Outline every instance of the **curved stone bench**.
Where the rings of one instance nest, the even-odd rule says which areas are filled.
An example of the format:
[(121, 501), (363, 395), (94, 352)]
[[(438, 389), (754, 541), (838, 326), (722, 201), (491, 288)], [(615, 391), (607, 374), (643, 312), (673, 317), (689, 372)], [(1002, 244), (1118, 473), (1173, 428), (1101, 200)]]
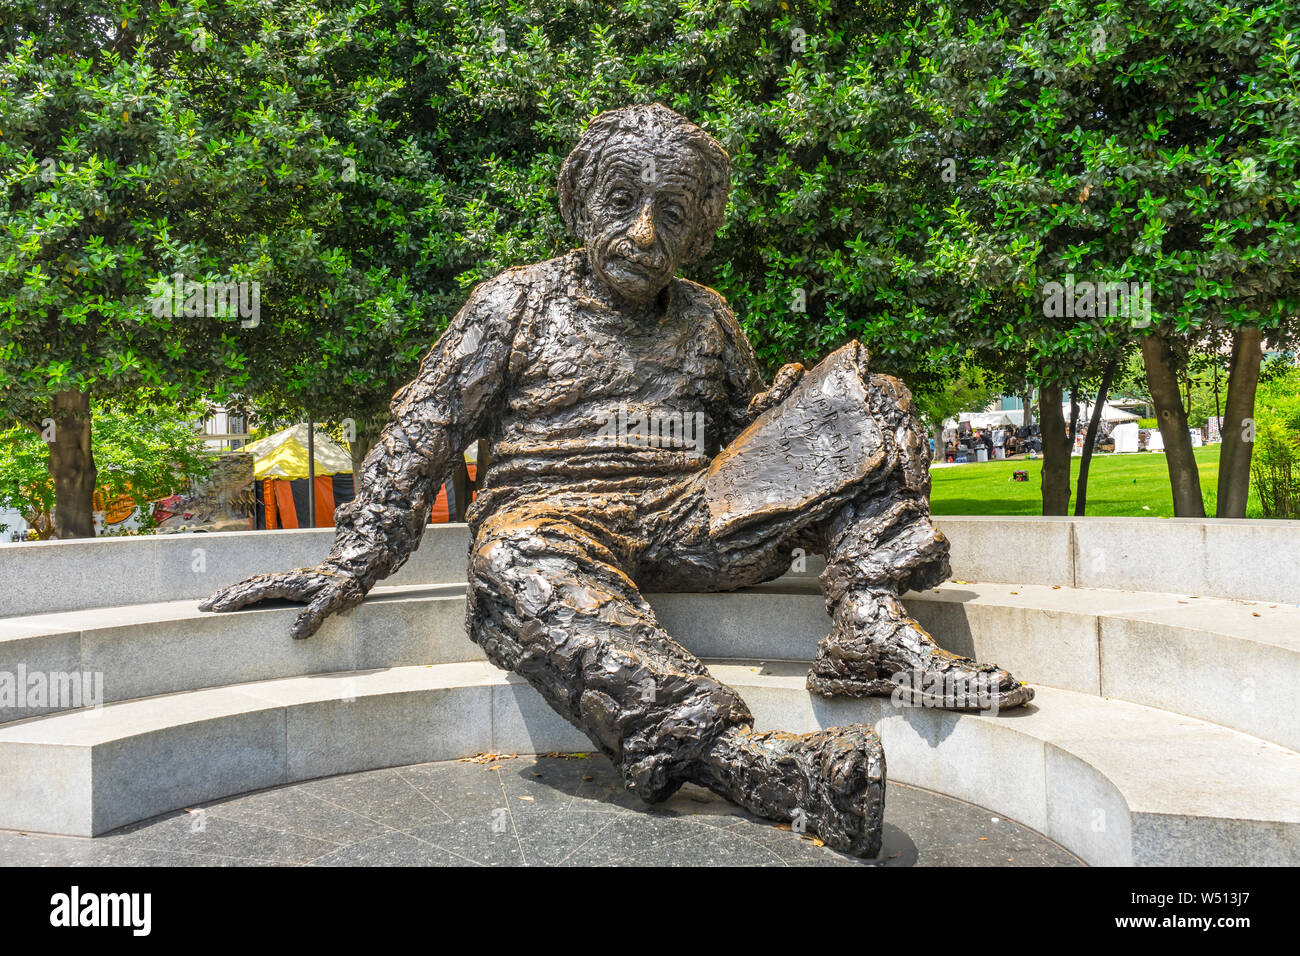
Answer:
[[(887, 701), (824, 701), (803, 691), (804, 670), (829, 622), (814, 580), (820, 560), (774, 583), (732, 594), (650, 595), (663, 624), (746, 697), (762, 726), (801, 731), (862, 720), (878, 724), (894, 779), (960, 797), (1026, 823), (1093, 863), (1296, 863), (1300, 730), (1289, 697), (1300, 678), (1300, 547), (1293, 523), (1082, 519), (943, 518), (940, 524), (952, 539), (955, 581), (906, 599), (909, 608), (950, 649), (999, 662), (1040, 690), (1032, 708), (990, 716), (895, 708)], [(198, 613), (196, 599), (248, 574), (315, 563), (329, 547), (329, 530), (176, 536), (0, 546), (0, 671), (102, 674), (107, 707), (50, 714), (10, 707), (0, 710), (0, 826), (89, 835), (197, 802), (326, 774), (497, 751), (588, 750), (590, 742), (549, 710), (529, 687), (489, 666), (464, 634), (465, 528), (430, 528), (420, 552), (361, 607), (329, 622), (311, 641), (294, 642), (286, 635), (297, 606), (254, 608), (230, 616)], [(1259, 574), (1259, 553), (1274, 560), (1276, 573)]]
[[(1300, 539), (1295, 522), (1278, 520), (945, 516), (935, 520), (951, 541), (954, 578), (982, 582), (1165, 592), (1300, 605)], [(252, 574), (315, 564), (329, 552), (333, 529), (297, 530), (165, 535), (14, 544), (0, 543), (0, 618), (200, 597)], [(427, 527), (420, 547), (386, 584), (396, 586), (464, 581), (468, 544), (467, 527), (458, 524)], [(799, 576), (815, 576), (823, 564), (811, 555)]]
[[(1300, 750), (1300, 723), (1294, 719), (1290, 698), (1300, 683), (1300, 608), (1145, 592), (962, 582), (905, 597), (907, 606), (948, 650), (998, 662), (1029, 683), (1134, 702), (1216, 723)], [(463, 584), (379, 588), (355, 611), (330, 619), (310, 641), (293, 641), (287, 634), (298, 607), (252, 608), (231, 614), (203, 614), (192, 600), (52, 614), (0, 620), (0, 671), (87, 672), (103, 675), (104, 702), (253, 681), (339, 671), (482, 660), (482, 652), (465, 637)], [(785, 579), (741, 592), (656, 594), (649, 596), (663, 625), (691, 651), (706, 659), (810, 661), (829, 624), (816, 581)], [(57, 711), (62, 707), (0, 709), (0, 722)]]
[[(0, 730), (0, 827), (91, 836), (160, 813), (244, 791), (344, 772), (446, 759), (482, 752), (546, 752), (590, 749), (585, 737), (554, 714), (530, 687), (485, 663), (472, 662), (291, 678), (149, 698), (9, 725)], [(1300, 855), (1299, 755), (1224, 728), (1142, 707), (1062, 690), (1043, 689), (1034, 708), (987, 718), (892, 705), (887, 701), (825, 701), (807, 696), (800, 667), (713, 663), (710, 670), (739, 689), (753, 708), (760, 727), (780, 727), (799, 732), (858, 721), (874, 723), (884, 740), (891, 779), (955, 795), (1022, 821), (1094, 864), (1285, 864)]]

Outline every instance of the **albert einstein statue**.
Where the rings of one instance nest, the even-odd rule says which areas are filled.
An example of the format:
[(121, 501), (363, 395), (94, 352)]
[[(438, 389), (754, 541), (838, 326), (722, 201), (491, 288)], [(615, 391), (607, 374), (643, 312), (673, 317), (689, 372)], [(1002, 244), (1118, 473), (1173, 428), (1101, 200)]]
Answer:
[(559, 198), (563, 218), (584, 246), (548, 262), (514, 268), (478, 286), (392, 404), (393, 419), (365, 461), (356, 500), (338, 508), (334, 548), (321, 566), (253, 577), (207, 598), (204, 610), (230, 611), (271, 597), (305, 602), (292, 636), (308, 639), (328, 615), (354, 607), (417, 548), (437, 490), (468, 443), (484, 436), (492, 462), (469, 514), (468, 631), (494, 664), (518, 673), (615, 763), (628, 788), (650, 802), (663, 801), (687, 781), (707, 787), (765, 818), (802, 818), (831, 848), (866, 857), (880, 852), (886, 763), (874, 730), (860, 724), (802, 735), (758, 731), (744, 701), (661, 628), (642, 590), (724, 591), (768, 581), (789, 569), (794, 548), (826, 554), (821, 583), (832, 624), (808, 676), (808, 689), (827, 696), (895, 695), (917, 703), (927, 687), (979, 686), (978, 698), (927, 697), (938, 706), (1015, 707), (1034, 694), (1005, 671), (942, 651), (900, 604), (899, 595), (948, 578), (948, 542), (929, 520), (928, 443), (901, 382), (868, 372), (866, 351), (851, 341), (810, 371), (787, 364), (765, 388), (753, 349), (720, 294), (676, 275), (679, 268), (706, 254), (722, 221), (729, 190), (729, 158), (713, 137), (657, 103), (615, 110), (596, 117), (560, 169)]

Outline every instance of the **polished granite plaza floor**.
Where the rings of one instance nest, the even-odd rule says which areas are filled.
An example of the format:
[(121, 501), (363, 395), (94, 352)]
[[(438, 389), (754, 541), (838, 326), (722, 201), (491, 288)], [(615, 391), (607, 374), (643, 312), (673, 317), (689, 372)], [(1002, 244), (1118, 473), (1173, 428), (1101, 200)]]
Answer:
[(888, 784), (884, 849), (877, 861), (859, 861), (818, 845), (813, 838), (753, 817), (701, 788), (687, 786), (666, 803), (651, 808), (623, 790), (608, 759), (594, 756), (502, 756), (383, 769), (304, 782), (215, 801), (165, 815), (93, 839), (0, 831), (0, 865), (197, 866), (290, 865), (343, 866), (582, 865), (936, 866), (1079, 866), (1079, 859), (1036, 832), (970, 804), (917, 788)]

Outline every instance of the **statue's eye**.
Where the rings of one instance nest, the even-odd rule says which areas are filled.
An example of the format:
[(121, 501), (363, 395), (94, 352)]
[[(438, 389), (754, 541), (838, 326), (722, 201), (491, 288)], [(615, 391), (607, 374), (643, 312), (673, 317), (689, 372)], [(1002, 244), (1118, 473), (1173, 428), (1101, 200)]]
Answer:
[(634, 198), (631, 192), (625, 189), (618, 189), (613, 192), (607, 197), (607, 201), (614, 210), (619, 211), (625, 211), (631, 208), (634, 202)]
[(662, 213), (666, 221), (674, 225), (682, 222), (685, 217), (685, 211), (682, 206), (676, 203), (670, 203), (663, 206)]

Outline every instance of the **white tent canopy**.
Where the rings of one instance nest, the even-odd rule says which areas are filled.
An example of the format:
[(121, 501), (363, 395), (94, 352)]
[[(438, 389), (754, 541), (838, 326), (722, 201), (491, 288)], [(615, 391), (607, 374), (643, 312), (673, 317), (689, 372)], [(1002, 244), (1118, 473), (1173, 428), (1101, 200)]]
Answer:
[[(1109, 403), (1105, 403), (1102, 408), (1102, 421), (1109, 422), (1120, 422), (1137, 420), (1140, 416), (1114, 406)], [(1079, 419), (1082, 423), (1090, 420), (1094, 407), (1093, 403), (1079, 406)], [(1063, 415), (1068, 425), (1070, 410), (1070, 405), (1066, 402), (1063, 406)]]
[(962, 412), (955, 418), (951, 418), (944, 422), (945, 429), (955, 429), (959, 423), (969, 422), (971, 427), (981, 429), (1002, 426), (1018, 426), (1021, 421), (1022, 411), (1013, 409), (988, 412)]
[[(972, 429), (981, 429), (1008, 426), (1018, 427), (1023, 423), (1024, 409), (1002, 409), (1004, 410), (960, 412), (955, 418), (947, 419), (943, 424), (945, 430), (956, 429), (959, 424), (968, 422)], [(1137, 420), (1139, 416), (1107, 402), (1102, 406), (1102, 421), (1112, 423)], [(1090, 419), (1094, 405), (1088, 403), (1079, 405), (1079, 421), (1085, 423)], [(1068, 425), (1070, 414), (1070, 403), (1063, 403), (1062, 408), (1063, 417)]]

